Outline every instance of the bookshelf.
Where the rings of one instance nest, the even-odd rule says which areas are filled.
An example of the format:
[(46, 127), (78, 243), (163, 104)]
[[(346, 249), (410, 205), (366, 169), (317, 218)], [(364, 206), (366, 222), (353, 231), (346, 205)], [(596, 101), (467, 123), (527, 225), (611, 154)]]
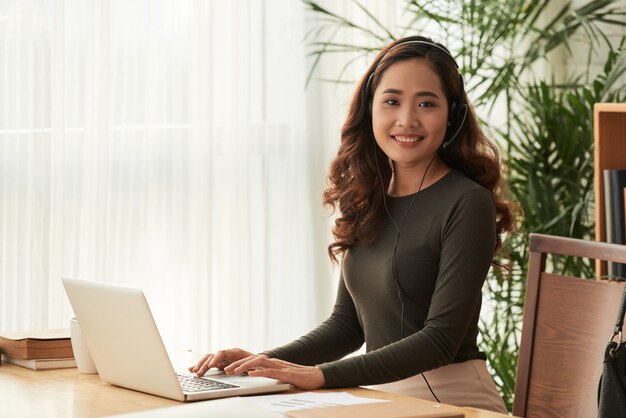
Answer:
[[(626, 168), (626, 103), (597, 103), (594, 107), (594, 177), (595, 199), (595, 233), (596, 241), (606, 242), (605, 204), (603, 174), (603, 169), (613, 169)], [(601, 277), (607, 274), (607, 263), (596, 261), (596, 276)]]

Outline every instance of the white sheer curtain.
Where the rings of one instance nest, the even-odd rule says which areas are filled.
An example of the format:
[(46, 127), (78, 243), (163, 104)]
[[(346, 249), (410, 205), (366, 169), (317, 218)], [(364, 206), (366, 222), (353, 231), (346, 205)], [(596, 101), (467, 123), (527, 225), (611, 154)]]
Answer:
[(318, 114), (319, 100), (305, 96), (304, 81), (308, 70), (303, 43), (305, 17), (300, 1), (243, 0), (221, 1), (82, 0), (0, 0), (0, 332), (66, 326), (72, 313), (59, 278), (65, 275), (140, 287), (145, 291), (162, 334), (169, 345), (202, 350), (235, 345), (260, 350), (299, 336), (326, 314), (331, 302), (328, 289), (334, 288), (330, 266), (325, 257), (329, 226), (318, 196), (326, 167), (318, 150), (320, 128), (309, 121)]

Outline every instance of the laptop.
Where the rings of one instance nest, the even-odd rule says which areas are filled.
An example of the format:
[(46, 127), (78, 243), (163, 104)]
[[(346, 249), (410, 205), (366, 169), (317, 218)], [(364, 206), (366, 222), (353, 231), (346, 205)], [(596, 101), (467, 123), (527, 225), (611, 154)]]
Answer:
[(199, 377), (192, 373), (176, 373), (157, 328), (146, 299), (141, 290), (122, 286), (69, 278), (62, 278), (63, 284), (101, 379), (109, 384), (181, 401), (194, 401), (236, 396), (276, 392), (288, 390), (292, 385), (274, 379), (244, 375), (228, 376), (220, 371), (210, 371), (203, 377)]

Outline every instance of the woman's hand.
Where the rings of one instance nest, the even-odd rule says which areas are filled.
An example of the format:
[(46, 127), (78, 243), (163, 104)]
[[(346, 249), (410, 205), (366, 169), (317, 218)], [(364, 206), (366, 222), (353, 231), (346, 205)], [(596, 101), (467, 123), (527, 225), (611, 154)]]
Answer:
[(209, 369), (214, 368), (220, 369), (222, 370), (233, 363), (243, 359), (259, 357), (268, 358), (263, 354), (256, 357), (254, 354), (239, 348), (232, 348), (234, 349), (221, 350), (213, 354), (207, 354), (194, 366), (189, 367), (188, 371), (196, 373), (199, 376), (203, 376)]
[(324, 386), (325, 380), (322, 371), (318, 367), (312, 366), (303, 366), (277, 359), (269, 358), (264, 355), (260, 356), (253, 356), (236, 361), (224, 368), (225, 374), (232, 375), (247, 373), (251, 376), (259, 376), (266, 377), (289, 383), (299, 388), (311, 390), (320, 388)]

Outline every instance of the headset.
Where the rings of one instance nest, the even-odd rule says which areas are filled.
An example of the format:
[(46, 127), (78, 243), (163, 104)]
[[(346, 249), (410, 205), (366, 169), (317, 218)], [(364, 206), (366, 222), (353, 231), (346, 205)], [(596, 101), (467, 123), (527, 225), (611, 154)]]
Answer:
[[(397, 267), (397, 249), (402, 226), (417, 197), (421, 190), (428, 171), (438, 154), (435, 153), (427, 166), (420, 183), (418, 190), (398, 223), (391, 214), (388, 208), (386, 197), (386, 192), (378, 160), (377, 151), (377, 145), (372, 131), (372, 136), (375, 153), (375, 159), (382, 190), (384, 208), (389, 218), (392, 222), (396, 230), (396, 235), (391, 257), (391, 263), (392, 275), (394, 279), (401, 308), (400, 339), (404, 338), (404, 295), (399, 281)], [(458, 136), (466, 120), (468, 111), (468, 105), (464, 102), (465, 93), (462, 75), (459, 72), (460, 92), (460, 100), (451, 102), (449, 106), (448, 119), (448, 126), (440, 149), (446, 149)], [(373, 92), (370, 91), (373, 78), (381, 62), (383, 62), (389, 52), (400, 46), (410, 44), (420, 44), (435, 48), (444, 52), (450, 59), (458, 70), (459, 66), (454, 58), (446, 48), (436, 43), (423, 39), (425, 40), (408, 40), (400, 42), (388, 49), (369, 75), (364, 88), (363, 100), (368, 102), (364, 103), (369, 111), (370, 118), (372, 113), (372, 106)], [(437, 402), (441, 402), (434, 392), (423, 372), (422, 375), (431, 393)]]

